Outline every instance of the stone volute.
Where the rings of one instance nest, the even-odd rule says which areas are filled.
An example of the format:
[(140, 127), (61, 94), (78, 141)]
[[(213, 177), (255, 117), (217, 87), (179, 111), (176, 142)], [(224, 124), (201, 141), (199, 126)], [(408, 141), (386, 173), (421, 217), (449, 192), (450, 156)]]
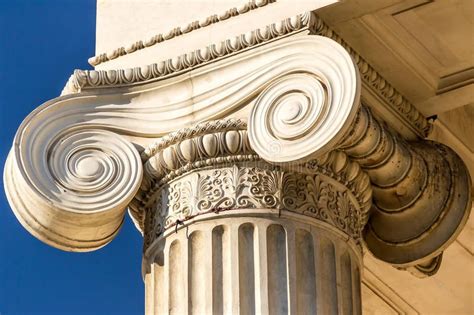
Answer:
[(249, 32), (230, 40), (144, 67), (103, 71), (76, 71), (61, 96), (46, 102), (29, 115), (19, 127), (4, 170), (5, 189), (12, 209), (25, 228), (39, 239), (55, 247), (71, 251), (93, 251), (110, 242), (118, 232), (127, 209), (144, 238), (143, 271), (146, 288), (146, 314), (176, 313), (361, 314), (361, 277), (363, 248), (367, 248), (378, 259), (421, 276), (432, 275), (439, 267), (442, 252), (456, 237), (466, 222), (471, 206), (471, 182), (463, 161), (450, 149), (440, 144), (420, 139), (408, 141), (361, 100), (361, 85), (364, 78), (361, 59), (350, 55), (351, 50), (328, 37), (318, 36), (320, 22), (313, 13), (305, 13)]

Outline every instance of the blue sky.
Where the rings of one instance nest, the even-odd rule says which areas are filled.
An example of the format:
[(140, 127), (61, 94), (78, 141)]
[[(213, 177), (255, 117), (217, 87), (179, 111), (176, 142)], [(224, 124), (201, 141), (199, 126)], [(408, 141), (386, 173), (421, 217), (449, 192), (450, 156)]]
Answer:
[[(144, 314), (144, 290), (141, 275), (141, 253), (142, 239), (128, 217), (118, 237), (103, 249), (89, 253), (74, 253), (64, 252), (45, 245), (26, 232), (15, 218), (6, 200), (2, 180), (0, 196), (0, 315), (38, 314)], [(2, 169), (16, 129), (24, 117), (36, 107), (46, 101), (59, 95), (66, 81), (75, 69), (88, 69), (87, 58), (94, 55), (95, 39), (95, 0), (0, 0), (0, 109), (1, 129), (0, 146), (0, 164)]]

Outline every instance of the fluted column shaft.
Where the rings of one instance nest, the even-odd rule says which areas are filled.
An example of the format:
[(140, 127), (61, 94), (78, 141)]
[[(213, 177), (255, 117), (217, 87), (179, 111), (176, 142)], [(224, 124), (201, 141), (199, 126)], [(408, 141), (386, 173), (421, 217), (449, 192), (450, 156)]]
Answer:
[(343, 234), (333, 228), (314, 219), (308, 219), (303, 216), (283, 213), (278, 218), (272, 210), (253, 210), (249, 209), (217, 216), (212, 215), (160, 238), (150, 249), (144, 267), (148, 269), (145, 276), (146, 292), (146, 314), (327, 314), (361, 314), (360, 288), (361, 265), (359, 248), (351, 242), (347, 242)]

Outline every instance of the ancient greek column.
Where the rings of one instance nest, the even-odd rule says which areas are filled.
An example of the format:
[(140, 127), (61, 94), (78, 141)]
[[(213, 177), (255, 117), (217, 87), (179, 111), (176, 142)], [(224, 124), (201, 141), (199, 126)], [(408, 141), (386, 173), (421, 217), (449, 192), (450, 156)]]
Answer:
[[(457, 236), (466, 222), (471, 206), (471, 188), (470, 177), (462, 160), (446, 146), (420, 138), (408, 139), (364, 103), (362, 86), (369, 76), (388, 85), (344, 42), (318, 35), (324, 26), (314, 13), (308, 12), (280, 20), (166, 60), (130, 69), (75, 71), (61, 95), (40, 106), (27, 117), (18, 129), (4, 171), (5, 187), (11, 207), (21, 224), (36, 237), (52, 246), (69, 251), (89, 251), (98, 249), (112, 240), (120, 228), (127, 210), (144, 237), (143, 260), (147, 314), (229, 314), (361, 314), (361, 295), (362, 259), (365, 249), (384, 262), (421, 276), (432, 275), (440, 265), (442, 252)], [(405, 104), (415, 127), (425, 131), (430, 128), (423, 116)], [(253, 1), (254, 7), (245, 7), (225, 20), (258, 8)], [(193, 24), (178, 34), (184, 38), (195, 30)], [(96, 65), (119, 54), (94, 58)], [(121, 54), (132, 54), (145, 47), (138, 46)]]

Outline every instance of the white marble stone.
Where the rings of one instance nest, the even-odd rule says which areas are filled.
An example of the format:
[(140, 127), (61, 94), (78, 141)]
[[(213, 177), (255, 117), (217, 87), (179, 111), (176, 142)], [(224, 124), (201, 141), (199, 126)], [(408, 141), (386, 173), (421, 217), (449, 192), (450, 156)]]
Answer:
[[(147, 314), (176, 313), (336, 313), (349, 314), (384, 310), (409, 313), (428, 309), (405, 294), (392, 266), (404, 270), (403, 278), (423, 286), (416, 277), (437, 276), (443, 254), (462, 249), (468, 232), (461, 233), (471, 210), (472, 189), (468, 169), (471, 159), (465, 141), (453, 141), (461, 129), (437, 124), (432, 138), (452, 143), (463, 159), (447, 146), (423, 139), (433, 129), (422, 105), (439, 101), (436, 97), (421, 101), (391, 71), (377, 72), (384, 67), (369, 64), (381, 50), (362, 47), (369, 56), (367, 60), (350, 46), (361, 28), (347, 31), (348, 21), (357, 20), (357, 25), (374, 25), (381, 15), (391, 23), (387, 13), (410, 25), (417, 21), (404, 13), (413, 10), (426, 21), (433, 21), (419, 8), (387, 0), (377, 4), (362, 1), (363, 7), (346, 2), (321, 10), (329, 25), (313, 12), (300, 12), (319, 8), (335, 1), (249, 1), (238, 7), (233, 3), (216, 2), (215, 9), (222, 13), (206, 12), (206, 18), (196, 21), (197, 11), (189, 10), (175, 19), (170, 12), (166, 19), (157, 19), (150, 13), (161, 6), (182, 12), (182, 7), (154, 1), (132, 4), (125, 2), (98, 1), (98, 49), (113, 50), (90, 59), (97, 71), (75, 71), (60, 97), (50, 100), (31, 113), (20, 126), (4, 170), (5, 189), (15, 215), (32, 234), (52, 246), (71, 251), (92, 251), (112, 241), (127, 209), (144, 237), (143, 273), (145, 278)], [(440, 78), (438, 93), (452, 93), (466, 77), (453, 74)], [(384, 78), (385, 73), (415, 100), (415, 105)], [(363, 244), (378, 260), (365, 255), (366, 276), (361, 275)], [(153, 32), (168, 26), (172, 27), (145, 40), (144, 28)], [(465, 311), (468, 304), (460, 302), (459, 309), (447, 304), (443, 310)], [(443, 122), (456, 121), (457, 114), (443, 114)], [(361, 291), (372, 306), (361, 307)], [(143, 14), (143, 23), (130, 24)], [(331, 27), (344, 30), (341, 37)], [(456, 45), (457, 56), (466, 56)], [(426, 69), (416, 66), (415, 70), (422, 74)], [(461, 263), (469, 267), (469, 257)], [(390, 63), (388, 54), (381, 59)], [(136, 34), (144, 36), (130, 41)]]
[(244, 210), (206, 217), (157, 240), (147, 252), (144, 262), (145, 274), (145, 284), (147, 292), (146, 314), (181, 314), (186, 313), (203, 314), (361, 314), (360, 286), (361, 270), (361, 250), (351, 242), (347, 242), (344, 235), (314, 219), (282, 214), (279, 218), (272, 210)]

